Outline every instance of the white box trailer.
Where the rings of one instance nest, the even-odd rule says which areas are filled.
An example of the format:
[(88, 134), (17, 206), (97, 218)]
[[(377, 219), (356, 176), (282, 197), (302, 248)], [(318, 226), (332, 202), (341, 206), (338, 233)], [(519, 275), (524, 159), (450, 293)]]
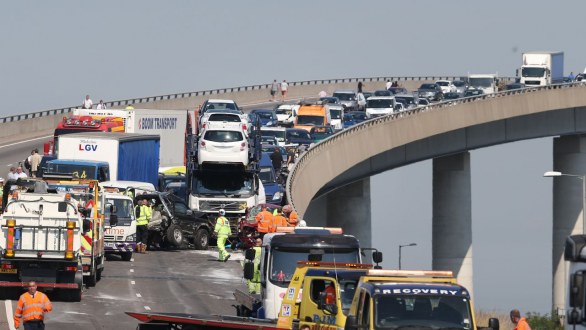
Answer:
[(535, 51), (523, 53), (522, 61), (520, 82), (528, 86), (543, 86), (563, 82), (564, 72), (564, 53), (560, 51), (550, 52), (552, 51)]
[[(91, 109), (74, 109), (73, 114), (75, 116), (110, 117), (117, 117), (122, 118), (126, 133), (133, 133), (155, 135), (160, 135), (160, 167), (169, 167), (185, 165), (185, 137), (189, 110), (137, 109), (123, 110), (125, 109), (107, 109), (103, 110)], [(190, 117), (194, 121), (193, 112)]]

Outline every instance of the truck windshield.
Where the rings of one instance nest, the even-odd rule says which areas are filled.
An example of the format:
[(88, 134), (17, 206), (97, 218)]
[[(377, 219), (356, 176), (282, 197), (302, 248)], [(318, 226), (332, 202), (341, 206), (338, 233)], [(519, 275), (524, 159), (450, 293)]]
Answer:
[[(269, 272), (270, 276), (270, 281), (274, 284), (283, 287), (287, 287), (295, 271), (298, 261), (308, 261), (309, 249), (291, 249), (279, 247), (272, 249)], [(360, 261), (358, 249), (326, 249), (321, 261), (326, 262), (338, 262), (359, 263)]]
[(544, 68), (526, 67), (524, 68), (522, 68), (522, 77), (544, 77), (545, 73), (545, 69)]
[(356, 97), (355, 94), (351, 93), (333, 93), (332, 97), (336, 97), (341, 101), (351, 101), (355, 100)]
[(208, 172), (204, 175), (194, 177), (192, 184), (192, 193), (196, 195), (213, 196), (220, 195), (223, 197), (248, 197), (253, 195), (253, 176), (238, 172), (219, 172)]
[(494, 82), (494, 79), (492, 78), (471, 78), (473, 77), (469, 78), (469, 82), (470, 86), (479, 87), (491, 87)]
[(342, 113), (342, 111), (338, 109), (330, 109), (330, 113), (331, 119), (341, 119)]
[(261, 129), (261, 135), (264, 136), (272, 136), (276, 138), (279, 142), (285, 141), (285, 138), (286, 134), (285, 130), (265, 130)]
[(468, 299), (460, 296), (414, 295), (387, 295), (375, 295), (375, 314), (374, 316), (377, 329), (397, 329), (419, 327), (438, 329), (463, 330), (472, 329), (472, 319)]
[(58, 164), (48, 163), (46, 172), (51, 173), (56, 173), (71, 174), (74, 178), (89, 179), (95, 179), (96, 173), (96, 166), (73, 164)]
[(133, 204), (131, 200), (125, 199), (106, 199), (105, 218), (109, 219), (110, 215), (110, 210), (109, 205), (115, 206), (116, 211), (115, 213), (118, 217), (118, 226), (122, 225), (127, 226), (131, 226), (131, 215), (133, 211)]
[(393, 100), (391, 99), (375, 99), (373, 100), (367, 100), (367, 104), (366, 107), (369, 108), (388, 108), (392, 109), (394, 105), (393, 104)]
[(276, 182), (273, 169), (271, 168), (273, 167), (261, 167), (260, 170), (260, 176), (259, 174), (262, 183), (272, 183)]
[(279, 108), (275, 110), (276, 114), (286, 115), (291, 116), (292, 114), (292, 109), (280, 108)]
[(297, 124), (300, 125), (323, 125), (324, 123), (324, 117), (322, 116), (314, 116), (302, 115), (297, 117)]

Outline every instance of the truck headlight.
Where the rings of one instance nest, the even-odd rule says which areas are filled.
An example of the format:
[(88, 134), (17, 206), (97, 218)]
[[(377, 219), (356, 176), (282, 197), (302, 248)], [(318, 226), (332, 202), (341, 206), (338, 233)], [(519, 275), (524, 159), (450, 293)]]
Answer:
[(136, 233), (134, 234), (129, 235), (126, 237), (126, 241), (129, 242), (134, 242), (136, 239)]
[(272, 200), (277, 200), (281, 199), (282, 195), (281, 197), (281, 192), (277, 192), (273, 195)]

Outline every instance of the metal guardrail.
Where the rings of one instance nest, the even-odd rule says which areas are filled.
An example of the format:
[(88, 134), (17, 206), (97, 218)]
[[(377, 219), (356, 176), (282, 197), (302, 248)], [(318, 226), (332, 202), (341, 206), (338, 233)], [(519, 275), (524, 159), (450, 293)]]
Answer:
[[(229, 93), (269, 89), (271, 88), (271, 83), (268, 84), (254, 85), (219, 89), (179, 93), (165, 95), (135, 98), (129, 99), (104, 102), (109, 109), (116, 106), (136, 105), (136, 104), (159, 101), (178, 99), (199, 96), (209, 96)], [(464, 79), (466, 76), (406, 76), (402, 77), (377, 77), (355, 78), (346, 78), (332, 79), (314, 80), (294, 82), (288, 82), (290, 87), (312, 85), (319, 85), (357, 82), (370, 82), (397, 81), (408, 81), (449, 80)], [(69, 107), (16, 115), (0, 118), (0, 124), (41, 117), (70, 113), (75, 109), (81, 107), (81, 105)], [(507, 76), (500, 79), (510, 79)]]
[(440, 111), (451, 108), (455, 105), (476, 102), (488, 101), (497, 98), (519, 94), (527, 94), (542, 90), (547, 90), (569, 88), (580, 86), (585, 86), (586, 82), (575, 82), (573, 83), (565, 83), (536, 87), (527, 87), (522, 89), (510, 90), (500, 92), (445, 101), (426, 106), (374, 118), (348, 128), (325, 139), (316, 144), (306, 151), (298, 160), (289, 174), (286, 184), (286, 194), (289, 202), (295, 210), (295, 204), (292, 192), (291, 185), (299, 171), (299, 168), (313, 156), (326, 150), (329, 146), (358, 132), (396, 119), (432, 111)]

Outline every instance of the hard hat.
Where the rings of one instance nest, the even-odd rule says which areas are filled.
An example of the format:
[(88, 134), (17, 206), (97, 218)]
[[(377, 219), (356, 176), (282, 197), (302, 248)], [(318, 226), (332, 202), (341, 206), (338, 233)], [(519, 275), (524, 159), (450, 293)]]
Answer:
[(223, 216), (224, 214), (225, 216), (225, 210), (224, 209), (220, 209), (219, 212), (219, 214)]

